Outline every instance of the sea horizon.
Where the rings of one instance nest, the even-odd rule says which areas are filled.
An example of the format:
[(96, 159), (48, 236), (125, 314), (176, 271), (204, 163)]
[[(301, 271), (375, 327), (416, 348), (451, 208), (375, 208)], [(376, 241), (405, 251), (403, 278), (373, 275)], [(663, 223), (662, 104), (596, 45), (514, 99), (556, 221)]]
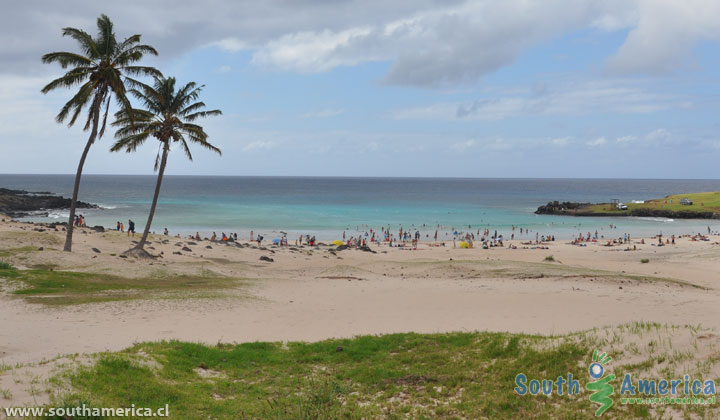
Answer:
[[(515, 178), (269, 176), (218, 175), (170, 175), (165, 177), (152, 230), (160, 234), (166, 227), (172, 235), (200, 234), (206, 236), (237, 233), (240, 238), (248, 238), (251, 231), (271, 239), (287, 233), (290, 240), (302, 235), (313, 235), (323, 240), (340, 239), (386, 228), (394, 232), (402, 229), (420, 232), (422, 240), (429, 240), (438, 229), (438, 240), (452, 240), (454, 232), (475, 232), (489, 229), (510, 238), (514, 233), (518, 239), (534, 239), (536, 235), (550, 235), (565, 239), (597, 231), (600, 237), (615, 238), (628, 234), (635, 236), (653, 236), (657, 234), (691, 234), (720, 229), (717, 220), (680, 220), (650, 217), (577, 217), (534, 214), (536, 208), (550, 201), (608, 202), (612, 199), (623, 201), (655, 199), (671, 194), (720, 190), (720, 180), (711, 179)], [(88, 224), (113, 229), (118, 221), (126, 225), (129, 219), (134, 220), (139, 231), (144, 227), (156, 179), (155, 175), (129, 175), (85, 174), (81, 185), (79, 200), (100, 205), (101, 209), (80, 209)], [(69, 197), (72, 191), (73, 175), (3, 174), (0, 178), (0, 187), (48, 192)], [(22, 219), (41, 222), (62, 222), (68, 215), (67, 210), (54, 210)], [(528, 233), (520, 235), (519, 228)]]

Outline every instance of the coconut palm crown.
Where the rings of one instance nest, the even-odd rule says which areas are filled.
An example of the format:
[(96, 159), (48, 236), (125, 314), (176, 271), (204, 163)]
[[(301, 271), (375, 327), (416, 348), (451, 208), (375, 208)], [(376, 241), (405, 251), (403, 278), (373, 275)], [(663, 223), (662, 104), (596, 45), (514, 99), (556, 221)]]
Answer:
[(91, 145), (104, 134), (110, 106), (113, 96), (122, 109), (131, 110), (131, 105), (126, 94), (126, 85), (132, 86), (138, 83), (133, 77), (142, 76), (157, 76), (162, 75), (156, 68), (136, 65), (146, 54), (157, 55), (157, 51), (153, 47), (140, 43), (141, 35), (132, 35), (121, 42), (117, 41), (112, 21), (104, 14), (97, 19), (98, 34), (94, 37), (80, 29), (68, 27), (62, 30), (62, 34), (76, 40), (81, 52), (52, 52), (42, 56), (43, 63), (57, 63), (67, 72), (49, 83), (41, 90), (44, 94), (59, 88), (79, 88), (72, 98), (62, 107), (56, 118), (57, 122), (73, 126), (87, 106), (88, 112), (83, 129), (91, 131), (77, 169), (64, 251), (71, 251), (74, 215), (83, 166)]
[(159, 141), (162, 152), (158, 151), (155, 161), (155, 169), (159, 173), (154, 197), (143, 235), (137, 246), (128, 252), (135, 250), (136, 255), (142, 254), (154, 215), (170, 148), (172, 143), (177, 144), (184, 152), (188, 159), (192, 160), (190, 142), (221, 155), (221, 150), (208, 142), (208, 135), (201, 126), (194, 123), (198, 119), (222, 114), (221, 110), (204, 110), (205, 103), (197, 100), (204, 86), (191, 82), (177, 89), (175, 77), (156, 77), (153, 86), (141, 85), (129, 91), (138, 99), (145, 109), (122, 109), (115, 114), (116, 120), (111, 124), (118, 128), (115, 135), (116, 141), (110, 150), (115, 152), (123, 150), (129, 153), (133, 152), (151, 137)]

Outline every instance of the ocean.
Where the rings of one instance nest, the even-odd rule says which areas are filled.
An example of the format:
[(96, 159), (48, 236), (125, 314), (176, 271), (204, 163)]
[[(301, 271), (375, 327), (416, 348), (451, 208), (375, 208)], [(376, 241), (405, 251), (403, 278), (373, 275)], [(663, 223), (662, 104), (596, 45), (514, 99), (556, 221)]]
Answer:
[[(564, 179), (467, 179), (445, 178), (397, 178), (165, 176), (152, 230), (159, 233), (166, 227), (173, 235), (199, 232), (207, 236), (214, 232), (237, 233), (239, 237), (248, 238), (251, 230), (268, 238), (278, 237), (283, 230), (291, 240), (301, 233), (314, 235), (323, 240), (338, 239), (345, 230), (347, 236), (386, 226), (395, 232), (400, 228), (421, 231), (422, 238), (432, 237), (435, 229), (440, 230), (439, 239), (450, 239), (452, 230), (471, 231), (487, 228), (510, 237), (512, 225), (531, 230), (524, 238), (534, 238), (535, 232), (566, 238), (597, 230), (606, 237), (618, 237), (626, 233), (636, 236), (706, 232), (709, 225), (714, 231), (720, 230), (720, 220), (676, 220), (656, 218), (600, 218), (534, 215), (536, 208), (550, 201), (609, 202), (612, 198), (625, 202), (663, 197), (670, 194), (720, 190), (720, 180)], [(100, 205), (102, 209), (80, 209), (90, 226), (99, 225), (114, 228), (117, 221), (135, 220), (138, 231), (142, 231), (147, 218), (156, 180), (156, 176), (83, 175), (79, 199)], [(71, 197), (73, 175), (0, 175), (0, 187), (49, 192)], [(33, 221), (65, 221), (69, 211), (52, 211), (47, 217), (27, 218)]]

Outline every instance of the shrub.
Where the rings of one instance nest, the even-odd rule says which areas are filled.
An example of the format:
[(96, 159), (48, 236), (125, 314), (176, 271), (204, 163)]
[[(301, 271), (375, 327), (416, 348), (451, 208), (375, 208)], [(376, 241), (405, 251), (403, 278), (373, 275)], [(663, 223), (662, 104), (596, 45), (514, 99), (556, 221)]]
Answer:
[(0, 261), (0, 270), (13, 270), (16, 268), (9, 263), (2, 261)]

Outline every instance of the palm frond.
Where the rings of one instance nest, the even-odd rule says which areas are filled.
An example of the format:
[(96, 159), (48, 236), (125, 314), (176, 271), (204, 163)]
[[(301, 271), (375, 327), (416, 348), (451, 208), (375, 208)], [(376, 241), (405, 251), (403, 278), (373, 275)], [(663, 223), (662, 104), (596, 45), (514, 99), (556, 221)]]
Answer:
[(190, 121), (194, 121), (199, 118), (204, 118), (210, 116), (217, 116), (222, 115), (222, 111), (218, 110), (211, 110), (209, 111), (201, 111), (193, 114), (187, 115), (185, 116), (185, 120)]
[(42, 62), (47, 64), (51, 63), (58, 62), (63, 69), (71, 66), (78, 67), (91, 65), (95, 64), (92, 58), (87, 57), (76, 53), (68, 52), (53, 52), (43, 55), (41, 59)]
[(56, 79), (52, 81), (42, 88), (41, 92), (45, 94), (57, 88), (62, 87), (68, 88), (82, 83), (90, 77), (90, 73), (84, 69), (79, 70), (74, 69), (61, 77)]
[(95, 41), (90, 34), (82, 30), (70, 27), (67, 27), (62, 30), (62, 36), (68, 36), (76, 40), (80, 44), (80, 48), (86, 56), (93, 58), (97, 58), (101, 56), (99, 52), (98, 47)]

